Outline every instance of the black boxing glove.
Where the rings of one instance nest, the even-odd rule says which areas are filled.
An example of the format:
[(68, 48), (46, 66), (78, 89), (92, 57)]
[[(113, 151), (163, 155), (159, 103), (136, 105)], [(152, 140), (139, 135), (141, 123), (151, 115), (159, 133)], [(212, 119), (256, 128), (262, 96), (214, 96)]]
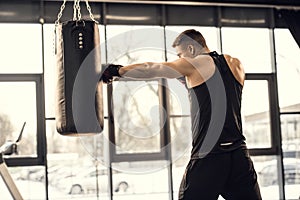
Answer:
[(119, 73), (119, 69), (124, 66), (121, 65), (109, 64), (105, 69), (102, 75), (100, 80), (104, 81), (103, 82), (108, 84), (112, 82), (113, 81), (113, 77), (121, 77)]

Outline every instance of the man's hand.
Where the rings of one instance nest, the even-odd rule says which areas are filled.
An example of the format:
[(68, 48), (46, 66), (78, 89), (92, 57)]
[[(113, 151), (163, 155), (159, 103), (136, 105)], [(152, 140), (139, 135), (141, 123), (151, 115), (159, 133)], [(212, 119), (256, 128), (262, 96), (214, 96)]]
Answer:
[(112, 82), (113, 81), (113, 77), (121, 77), (119, 73), (119, 69), (124, 66), (120, 65), (109, 64), (105, 69), (101, 77), (101, 79), (103, 82), (108, 84)]

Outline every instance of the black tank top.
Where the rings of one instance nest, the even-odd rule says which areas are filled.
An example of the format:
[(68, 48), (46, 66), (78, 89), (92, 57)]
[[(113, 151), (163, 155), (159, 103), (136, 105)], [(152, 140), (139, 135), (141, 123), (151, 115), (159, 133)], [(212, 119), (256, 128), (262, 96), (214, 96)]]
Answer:
[(202, 158), (202, 157), (213, 154), (231, 151), (240, 147), (245, 146), (245, 138), (242, 131), (241, 112), (241, 99), (243, 86), (236, 80), (229, 67), (223, 55), (220, 55), (215, 52), (210, 52), (209, 55), (213, 58), (216, 67), (213, 75), (206, 82), (192, 88), (188, 89), (189, 96), (191, 104), (192, 137), (192, 150), (191, 155), (192, 159)]

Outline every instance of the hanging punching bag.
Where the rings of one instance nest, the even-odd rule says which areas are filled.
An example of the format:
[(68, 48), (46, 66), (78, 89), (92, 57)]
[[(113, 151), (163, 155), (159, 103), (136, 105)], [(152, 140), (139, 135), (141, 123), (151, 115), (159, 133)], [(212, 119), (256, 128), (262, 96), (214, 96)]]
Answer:
[(79, 0), (74, 0), (74, 15), (72, 20), (61, 23), (59, 21), (65, 6), (66, 0), (64, 0), (58, 18), (55, 23), (55, 35), (56, 39), (55, 43), (56, 65), (57, 80), (55, 105), (56, 109), (56, 128), (59, 133), (63, 135), (74, 136), (90, 135), (101, 133), (103, 129), (103, 123), (104, 119), (103, 114), (102, 84), (99, 80), (101, 70), (100, 49), (100, 40), (98, 26), (92, 15), (88, 2), (86, 1), (87, 8), (90, 13), (91, 20), (81, 20)]

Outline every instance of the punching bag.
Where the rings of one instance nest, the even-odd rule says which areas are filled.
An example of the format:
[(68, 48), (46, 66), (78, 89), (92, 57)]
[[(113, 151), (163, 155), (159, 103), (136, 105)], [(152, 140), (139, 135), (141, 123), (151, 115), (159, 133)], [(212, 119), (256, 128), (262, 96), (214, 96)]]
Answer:
[(99, 80), (101, 71), (100, 40), (98, 24), (94, 19), (87, 1), (86, 4), (92, 20), (83, 20), (80, 13), (79, 0), (74, 0), (74, 15), (72, 20), (60, 23), (59, 21), (65, 6), (66, 0), (64, 1), (55, 24), (55, 39), (56, 69), (57, 83), (56, 88), (55, 111), (56, 129), (61, 135), (76, 136), (91, 135), (101, 133), (103, 129), (103, 124), (104, 118), (103, 113), (102, 82)]

